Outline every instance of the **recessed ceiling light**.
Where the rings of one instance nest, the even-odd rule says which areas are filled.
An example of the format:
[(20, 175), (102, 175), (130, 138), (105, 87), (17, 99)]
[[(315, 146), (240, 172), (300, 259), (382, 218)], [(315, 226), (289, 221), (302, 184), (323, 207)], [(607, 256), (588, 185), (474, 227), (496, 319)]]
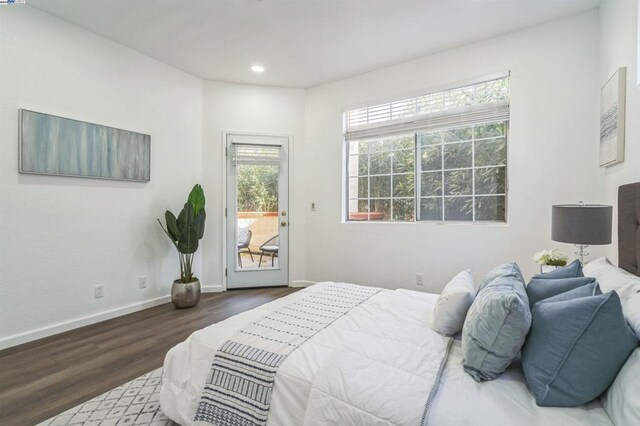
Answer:
[(264, 72), (264, 67), (260, 65), (253, 65), (251, 68), (251, 70), (255, 73), (260, 73)]

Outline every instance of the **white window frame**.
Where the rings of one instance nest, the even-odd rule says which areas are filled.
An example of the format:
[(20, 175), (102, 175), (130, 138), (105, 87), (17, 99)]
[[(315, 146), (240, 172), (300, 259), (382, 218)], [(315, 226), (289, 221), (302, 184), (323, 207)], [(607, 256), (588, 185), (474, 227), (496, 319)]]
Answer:
[[(343, 223), (427, 223), (450, 224), (454, 223), (491, 225), (492, 224), (508, 224), (508, 156), (510, 112), (509, 114), (510, 93), (505, 101), (474, 105), (470, 107), (433, 113), (421, 114), (394, 119), (392, 104), (410, 102), (412, 98), (404, 97), (399, 101), (393, 101), (372, 106), (363, 106), (345, 109), (343, 113), (343, 209), (342, 216)], [(413, 204), (414, 208), (414, 221), (398, 221), (393, 219), (393, 168), (389, 174), (391, 178), (390, 196), (382, 198), (390, 200), (390, 218), (386, 220), (359, 220), (350, 220), (350, 201), (360, 202), (360, 197), (350, 198), (350, 184), (349, 163), (350, 157), (349, 142), (365, 139), (399, 136), (410, 133), (414, 134), (414, 168), (413, 172), (414, 180)], [(471, 143), (471, 166), (457, 169), (444, 169), (444, 154), (441, 159), (442, 163), (441, 169), (429, 172), (440, 172), (442, 181), (442, 194), (438, 196), (423, 197), (421, 193), (422, 171), (421, 153), (423, 148), (418, 141), (418, 134), (433, 131), (443, 131), (448, 129), (469, 127), (493, 123), (504, 123), (504, 135), (476, 139), (474, 131), (469, 141), (442, 142), (438, 145), (444, 150), (445, 145), (467, 142)], [(472, 220), (446, 220), (445, 203), (446, 198), (467, 197), (467, 195), (444, 195), (445, 185), (444, 179), (445, 171), (470, 170), (472, 175), (472, 193), (468, 196), (473, 200)], [(475, 166), (475, 146), (477, 140), (487, 140), (504, 138), (506, 149), (504, 165)], [(493, 194), (476, 194), (475, 185), (475, 174), (478, 169), (503, 167), (505, 171), (505, 192)], [(505, 220), (476, 220), (475, 198), (487, 196), (503, 196), (505, 204)], [(390, 119), (362, 124), (354, 131), (349, 129), (349, 114), (357, 110), (361, 111), (388, 105), (390, 110), (387, 115)], [(425, 95), (456, 90), (490, 81), (510, 78), (510, 72), (503, 72), (480, 78), (446, 86), (439, 89), (429, 91)], [(438, 198), (442, 201), (442, 215), (440, 220), (424, 220), (420, 219), (422, 198)], [(370, 169), (366, 175), (369, 187), (367, 193), (368, 211), (370, 215), (371, 201), (377, 197), (371, 197), (370, 188)], [(359, 138), (353, 134), (364, 136)], [(449, 120), (453, 117), (459, 120)], [(364, 177), (357, 174), (357, 178)]]
[[(413, 176), (415, 180), (417, 177), (415, 167), (413, 172), (409, 172), (395, 173), (393, 169), (393, 160), (391, 160), (389, 173), (383, 173), (371, 174), (371, 160), (368, 156), (367, 175), (358, 175), (354, 178), (359, 179), (363, 177), (367, 177), (367, 189), (368, 213), (370, 213), (371, 203), (372, 200), (389, 200), (390, 204), (390, 209), (392, 216), (394, 212), (393, 207), (394, 200), (403, 200), (410, 199), (415, 201), (418, 193), (416, 192), (415, 181), (414, 184), (414, 193), (412, 197), (405, 196), (401, 197), (394, 197), (394, 176)], [(371, 188), (371, 177), (390, 177), (390, 191), (389, 196), (381, 197), (372, 197), (370, 192)], [(346, 187), (345, 191), (346, 201), (346, 216), (344, 220), (348, 222), (357, 222), (352, 220), (348, 220), (349, 208), (349, 204), (352, 200), (358, 202), (366, 199), (361, 197), (349, 198), (350, 180), (355, 177), (349, 175), (348, 171), (349, 163), (349, 159), (352, 155), (349, 151), (349, 145), (347, 142), (345, 155), (346, 161)], [(371, 151), (366, 154), (378, 154), (391, 153), (403, 151), (412, 151), (414, 155), (414, 162), (417, 161), (417, 146), (416, 133), (413, 133), (413, 148), (387, 149)], [(387, 221), (372, 221), (377, 223), (388, 222), (403, 223), (412, 221), (400, 221), (391, 219)], [(416, 217), (416, 205), (414, 202), (414, 217)], [(370, 218), (366, 222), (371, 222)]]
[[(416, 222), (455, 223), (459, 222), (468, 223), (506, 223), (508, 214), (507, 212), (508, 204), (507, 200), (508, 194), (508, 160), (507, 158), (504, 165), (499, 165), (475, 166), (475, 155), (476, 141), (486, 141), (504, 139), (508, 157), (509, 122), (507, 119), (499, 122), (491, 122), (471, 124), (469, 126), (498, 123), (504, 123), (505, 129), (504, 136), (495, 136), (483, 138), (476, 138), (474, 133), (470, 140), (462, 141), (445, 142), (443, 141), (438, 145), (442, 147), (441, 160), (441, 168), (436, 170), (423, 171), (421, 162), (417, 160), (415, 168), (416, 178)], [(476, 187), (475, 174), (478, 169), (504, 168), (505, 172), (505, 193), (480, 194), (476, 193)], [(505, 196), (505, 220), (476, 220), (476, 214), (475, 199), (481, 197), (489, 197), (492, 196)], [(470, 170), (472, 174), (472, 191), (470, 195), (444, 195), (445, 182), (444, 173), (450, 171), (459, 171), (462, 170)], [(471, 164), (469, 167), (452, 168), (445, 168), (444, 146), (449, 145), (462, 144), (465, 143), (471, 143)], [(445, 216), (445, 200), (448, 198), (459, 198), (462, 197), (471, 197), (473, 201), (472, 220), (447, 220)], [(427, 197), (421, 195), (422, 173), (428, 173), (431, 172), (441, 172), (441, 177), (442, 195), (437, 196)], [(442, 202), (442, 213), (443, 219), (438, 220), (420, 219), (421, 211), (420, 205), (423, 198), (439, 198)], [(420, 156), (423, 147), (418, 142), (416, 145), (416, 159)]]

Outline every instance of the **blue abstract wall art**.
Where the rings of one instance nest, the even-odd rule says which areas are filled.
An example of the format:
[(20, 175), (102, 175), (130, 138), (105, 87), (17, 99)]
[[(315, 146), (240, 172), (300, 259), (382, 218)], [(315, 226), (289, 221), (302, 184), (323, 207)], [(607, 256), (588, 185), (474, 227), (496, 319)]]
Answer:
[(27, 110), (20, 109), (20, 158), (19, 171), (23, 173), (122, 180), (145, 182), (150, 181), (150, 135), (85, 122)]

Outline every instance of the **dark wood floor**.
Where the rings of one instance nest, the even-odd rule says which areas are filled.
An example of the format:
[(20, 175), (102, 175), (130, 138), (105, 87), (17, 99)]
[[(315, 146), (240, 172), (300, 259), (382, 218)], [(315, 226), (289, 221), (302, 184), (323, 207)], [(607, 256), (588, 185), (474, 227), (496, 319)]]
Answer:
[(4, 350), (0, 352), (0, 425), (33, 425), (161, 366), (167, 351), (176, 344), (184, 340), (193, 332), (206, 326), (296, 291), (294, 288), (277, 288), (240, 290), (203, 295), (197, 307), (178, 311), (169, 303)]

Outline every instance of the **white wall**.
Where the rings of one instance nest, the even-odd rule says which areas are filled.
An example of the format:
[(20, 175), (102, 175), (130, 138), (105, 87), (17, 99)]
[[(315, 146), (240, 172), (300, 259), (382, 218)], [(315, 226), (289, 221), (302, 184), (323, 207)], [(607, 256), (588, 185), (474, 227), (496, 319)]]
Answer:
[[(640, 181), (640, 83), (637, 79), (638, 65), (638, 0), (606, 0), (601, 4), (600, 21), (600, 64), (598, 86), (602, 86), (618, 68), (627, 66), (625, 155), (624, 162), (605, 169), (606, 195), (606, 201), (616, 207), (617, 201), (617, 190), (619, 185)], [(617, 261), (617, 210), (614, 210), (614, 233), (613, 244), (609, 246), (607, 254), (612, 260)]]
[[(17, 6), (0, 9), (0, 346), (18, 343), (20, 339), (6, 339), (13, 335), (141, 302), (167, 300), (171, 283), (179, 274), (177, 257), (171, 244), (161, 232), (155, 220), (166, 208), (179, 209), (193, 184), (202, 180), (202, 81), (105, 39), (29, 7)], [(151, 183), (138, 183), (18, 174), (18, 108), (25, 108), (150, 134), (152, 147)], [(105, 298), (94, 299), (95, 284), (105, 285)], [(148, 276), (150, 285), (144, 290), (138, 289), (139, 276)], [(196, 259), (196, 271), (200, 273), (201, 259)]]
[(291, 89), (216, 82), (206, 82), (204, 88), (204, 111), (203, 184), (207, 192), (208, 208), (207, 232), (204, 239), (204, 275), (206, 282), (217, 286), (222, 290), (222, 274), (224, 270), (222, 262), (222, 199), (223, 131), (235, 131), (288, 134), (293, 136), (293, 168), (290, 172), (293, 178), (293, 186), (290, 190), (290, 281), (301, 281), (305, 279), (305, 253), (304, 232), (305, 226), (304, 193), (305, 189), (304, 150), (305, 91), (300, 89)]
[[(0, 347), (20, 341), (20, 333), (52, 325), (109, 311), (121, 314), (129, 304), (167, 300), (171, 281), (177, 276), (177, 257), (153, 220), (167, 208), (177, 211), (194, 182), (202, 182), (207, 196), (207, 231), (195, 268), (206, 288), (222, 290), (222, 131), (229, 130), (292, 134), (294, 159), (291, 205), (291, 282), (337, 280), (390, 287), (415, 288), (415, 273), (426, 273), (425, 291), (439, 291), (452, 275), (469, 266), (478, 279), (499, 262), (518, 260), (527, 275), (536, 271), (530, 255), (541, 249), (555, 247), (571, 252), (571, 246), (550, 242), (550, 204), (576, 201), (611, 202), (611, 189), (637, 172), (638, 151), (628, 142), (626, 163), (606, 170), (597, 168), (599, 90), (603, 77), (613, 71), (598, 66), (598, 26), (615, 47), (616, 56), (604, 59), (612, 70), (632, 60), (628, 49), (616, 40), (631, 31), (629, 6), (606, 6), (602, 21), (594, 11), (303, 91), (299, 90), (213, 82), (204, 82), (27, 6), (0, 9), (0, 294)], [(341, 112), (347, 106), (381, 100), (503, 70), (512, 70), (511, 115), (509, 150), (509, 223), (505, 225), (463, 224), (342, 224), (342, 155)], [(17, 174), (18, 108), (26, 108), (152, 134), (152, 181), (146, 184)], [(93, 299), (93, 286), (105, 284), (105, 299)], [(139, 290), (137, 278), (149, 276), (149, 289)], [(638, 134), (637, 122), (627, 138)], [(36, 332), (33, 337), (66, 327)], [(310, 212), (310, 202), (317, 202), (317, 211)]]
[[(575, 16), (314, 88), (308, 90), (305, 133), (307, 182), (306, 203), (317, 202), (317, 212), (307, 212), (306, 243), (306, 274), (311, 281), (340, 280), (392, 288), (403, 287), (418, 289), (415, 285), (415, 273), (425, 273), (425, 291), (439, 291), (454, 274), (465, 268), (470, 268), (478, 280), (492, 267), (506, 261), (517, 261), (527, 276), (537, 271), (531, 257), (539, 249), (558, 248), (570, 253), (574, 247), (550, 241), (551, 204), (576, 201), (605, 202), (603, 172), (597, 168), (598, 131), (599, 127), (598, 18), (597, 10)], [(341, 112), (347, 106), (376, 101), (493, 73), (502, 70), (511, 70), (511, 116), (508, 149), (508, 174), (509, 188), (507, 225), (410, 223), (404, 224), (376, 223), (341, 223), (343, 167), (342, 158)], [(594, 248), (593, 254), (602, 253), (603, 248)]]

